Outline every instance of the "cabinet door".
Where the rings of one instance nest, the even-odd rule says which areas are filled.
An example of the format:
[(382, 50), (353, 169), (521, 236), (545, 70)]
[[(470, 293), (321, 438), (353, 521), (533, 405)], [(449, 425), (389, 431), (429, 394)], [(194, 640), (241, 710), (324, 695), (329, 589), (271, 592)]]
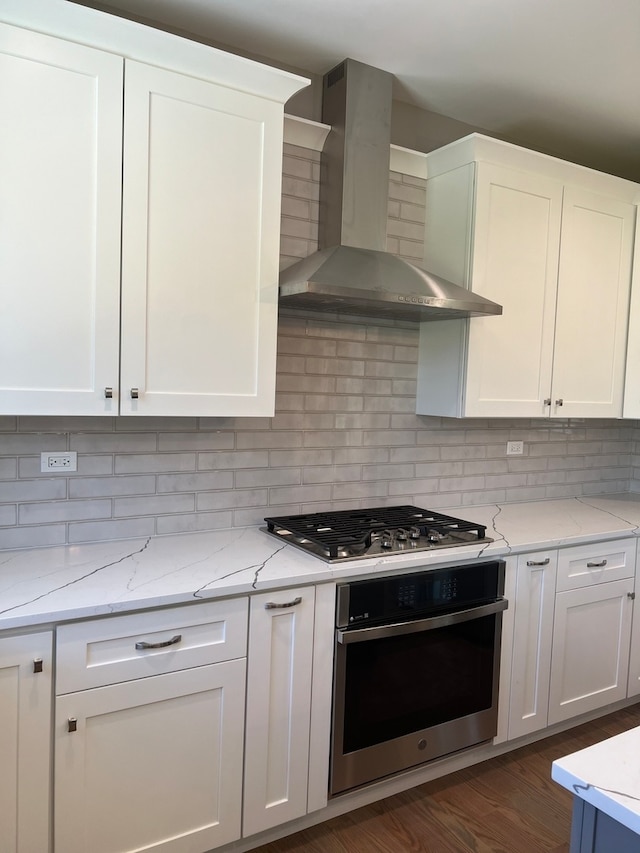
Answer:
[(64, 853), (131, 853), (142, 850), (183, 853), (208, 850), (240, 838), (240, 828), (245, 671), (245, 659), (240, 659), (60, 696), (56, 701), (55, 788), (55, 849)]
[(517, 564), (517, 574), (511, 683), (508, 732), (511, 739), (543, 729), (547, 726), (551, 661), (557, 560), (557, 552), (553, 551), (519, 556)]
[(631, 629), (633, 578), (561, 592), (556, 597), (548, 721), (550, 725), (599, 708), (626, 697)]
[(274, 406), (283, 107), (273, 101), (158, 68), (127, 61), (126, 69), (124, 162), (122, 306), (122, 414), (155, 415), (273, 415)]
[(552, 415), (563, 417), (620, 417), (622, 413), (628, 315), (635, 218), (635, 206), (573, 187), (566, 187), (564, 195), (552, 391)]
[(480, 162), (477, 169), (471, 289), (504, 306), (501, 317), (475, 318), (469, 322), (469, 336), (466, 368), (467, 372), (464, 415), (471, 416), (530, 417), (548, 414), (544, 402), (550, 391), (562, 191), (560, 182)]
[(264, 594), (251, 597), (248, 661), (247, 710), (245, 749), (245, 777), (243, 835), (247, 836), (306, 814), (308, 777), (312, 663), (314, 622), (314, 588), (304, 588)]
[[(122, 108), (122, 59), (78, 44), (0, 24), (0, 113), (3, 127), (0, 137), (0, 277), (0, 414), (83, 415), (117, 412), (120, 263)], [(113, 397), (107, 400), (104, 388), (113, 387)]]
[(50, 821), (50, 753), (52, 636), (50, 632), (0, 640), (0, 767), (0, 850), (4, 853), (46, 853), (49, 849)]

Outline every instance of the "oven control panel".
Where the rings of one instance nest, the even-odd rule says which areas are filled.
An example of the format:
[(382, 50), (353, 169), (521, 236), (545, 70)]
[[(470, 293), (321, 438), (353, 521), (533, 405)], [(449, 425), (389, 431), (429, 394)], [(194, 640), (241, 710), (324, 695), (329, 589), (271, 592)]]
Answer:
[(458, 609), (496, 600), (502, 596), (504, 591), (504, 561), (493, 561), (460, 566), (342, 584), (338, 586), (337, 627), (341, 628), (362, 627), (430, 615), (454, 607)]

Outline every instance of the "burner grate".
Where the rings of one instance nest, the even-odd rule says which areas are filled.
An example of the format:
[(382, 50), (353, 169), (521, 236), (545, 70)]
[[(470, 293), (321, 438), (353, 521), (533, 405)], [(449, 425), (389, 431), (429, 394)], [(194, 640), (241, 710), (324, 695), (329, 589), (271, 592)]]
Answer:
[(454, 537), (462, 532), (474, 539), (484, 540), (486, 530), (484, 526), (413, 506), (405, 505), (367, 509), (317, 513), (265, 518), (268, 532), (283, 536), (290, 535), (296, 538), (298, 544), (311, 543), (325, 551), (329, 559), (336, 559), (341, 551), (357, 553), (371, 546), (372, 536), (387, 530), (407, 529), (413, 527), (419, 528), (422, 535), (427, 535), (427, 531)]

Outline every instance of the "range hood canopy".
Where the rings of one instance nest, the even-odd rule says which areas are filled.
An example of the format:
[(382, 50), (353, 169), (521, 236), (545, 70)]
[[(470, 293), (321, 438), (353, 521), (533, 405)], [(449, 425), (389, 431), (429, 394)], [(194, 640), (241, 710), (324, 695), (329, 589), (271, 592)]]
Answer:
[(280, 277), (280, 304), (285, 307), (419, 321), (502, 314), (501, 306), (406, 261), (386, 252), (392, 87), (392, 75), (348, 58), (324, 77), (322, 120), (331, 126), (321, 160), (319, 241), (320, 251), (282, 271)]

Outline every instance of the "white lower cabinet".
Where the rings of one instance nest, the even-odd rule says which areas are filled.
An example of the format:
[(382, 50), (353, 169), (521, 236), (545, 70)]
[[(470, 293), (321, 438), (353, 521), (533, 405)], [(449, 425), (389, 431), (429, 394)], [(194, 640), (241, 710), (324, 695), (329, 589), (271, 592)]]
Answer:
[[(639, 658), (631, 649), (636, 542), (634, 538), (520, 556), (517, 561), (517, 571), (510, 690), (508, 738), (513, 739), (608, 705), (635, 693), (628, 686), (629, 660)], [(636, 692), (640, 692), (640, 678)]]
[(251, 598), (249, 639), (243, 835), (248, 836), (294, 819), (326, 804), (327, 799), (330, 723), (332, 649), (329, 638), (333, 638), (333, 586), (313, 588), (308, 587), (258, 595)]
[(554, 724), (607, 705), (626, 697), (630, 647), (632, 607), (633, 578), (557, 593), (555, 607), (548, 724)]
[(508, 732), (511, 739), (543, 729), (547, 726), (553, 624), (557, 563), (557, 551), (518, 556), (516, 568), (516, 591), (513, 606), (515, 612), (514, 619), (513, 648)]
[(0, 812), (0, 852), (5, 853), (47, 853), (50, 849), (50, 788), (52, 649), (52, 632), (34, 634), (0, 639)]
[(129, 853), (144, 850), (166, 853), (200, 853), (240, 838), (246, 665), (247, 598), (243, 598), (61, 626), (59, 633), (58, 657), (62, 688), (76, 684), (95, 686), (57, 695), (55, 719), (55, 853)]
[[(326, 806), (328, 785), (335, 585), (327, 584), (72, 623), (57, 628), (57, 681), (55, 709), (54, 833), (55, 853), (203, 853)], [(46, 853), (45, 845), (18, 846), (0, 845), (1, 853)], [(16, 812), (11, 799), (5, 807), (0, 786), (0, 814)], [(48, 782), (49, 751), (46, 747), (42, 761)], [(41, 730), (49, 734), (50, 707)]]

